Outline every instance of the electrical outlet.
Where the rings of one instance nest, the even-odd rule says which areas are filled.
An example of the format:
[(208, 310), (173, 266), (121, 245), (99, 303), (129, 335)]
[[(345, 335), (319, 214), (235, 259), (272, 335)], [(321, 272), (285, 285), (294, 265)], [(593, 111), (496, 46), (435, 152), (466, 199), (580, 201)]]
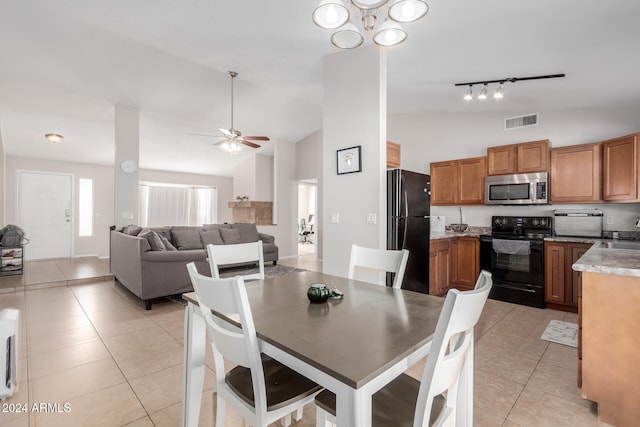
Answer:
[(376, 224), (377, 222), (377, 217), (376, 213), (367, 213), (367, 217), (366, 222), (368, 224)]
[(607, 225), (609, 225), (614, 224), (614, 220), (613, 216), (608, 216), (607, 215), (606, 220)]

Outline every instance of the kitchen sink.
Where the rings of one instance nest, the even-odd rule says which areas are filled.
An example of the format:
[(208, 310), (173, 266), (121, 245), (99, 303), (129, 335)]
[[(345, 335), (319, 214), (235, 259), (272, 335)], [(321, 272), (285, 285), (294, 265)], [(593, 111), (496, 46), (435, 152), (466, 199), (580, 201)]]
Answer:
[(640, 241), (609, 241), (605, 242), (601, 242), (600, 248), (607, 249), (619, 249), (636, 250), (640, 250)]

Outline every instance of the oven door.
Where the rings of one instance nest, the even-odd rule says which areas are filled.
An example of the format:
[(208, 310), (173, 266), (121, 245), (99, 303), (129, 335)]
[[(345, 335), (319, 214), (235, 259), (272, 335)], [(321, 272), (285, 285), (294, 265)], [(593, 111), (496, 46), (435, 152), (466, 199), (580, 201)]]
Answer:
[(496, 299), (537, 307), (544, 308), (544, 244), (542, 240), (511, 239), (498, 239), (487, 236), (481, 236), (481, 268), (491, 272), (494, 284), (490, 297)]

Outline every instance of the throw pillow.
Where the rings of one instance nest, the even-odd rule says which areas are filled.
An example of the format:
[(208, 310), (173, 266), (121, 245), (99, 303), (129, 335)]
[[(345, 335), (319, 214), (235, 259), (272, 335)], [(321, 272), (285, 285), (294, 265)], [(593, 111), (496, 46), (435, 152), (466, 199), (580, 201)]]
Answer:
[(205, 248), (208, 244), (217, 245), (225, 245), (220, 235), (220, 231), (217, 229), (210, 230), (200, 231), (200, 235), (202, 243)]
[(240, 237), (240, 230), (238, 229), (220, 229), (219, 231), (225, 244), (238, 244), (243, 243)]
[(174, 244), (179, 250), (196, 249), (203, 249), (202, 243), (199, 232), (202, 229), (194, 228), (173, 228), (171, 232), (173, 238)]
[(161, 235), (159, 235), (160, 238), (164, 246), (167, 251), (177, 251), (177, 249), (165, 236)]
[(143, 229), (138, 235), (138, 236), (146, 239), (149, 243), (150, 247), (152, 251), (165, 251), (166, 249), (159, 235), (155, 232), (148, 229)]
[(171, 238), (171, 232), (169, 227), (154, 227), (149, 229), (155, 232), (160, 236), (165, 238), (168, 240), (172, 239)]
[(256, 225), (254, 224), (236, 223), (238, 224), (233, 224), (233, 229), (238, 229), (240, 232), (240, 238), (242, 243), (256, 242), (260, 240)]
[(133, 236), (137, 236), (142, 231), (142, 227), (136, 225), (132, 225), (125, 226), (123, 230), (123, 234), (131, 235)]

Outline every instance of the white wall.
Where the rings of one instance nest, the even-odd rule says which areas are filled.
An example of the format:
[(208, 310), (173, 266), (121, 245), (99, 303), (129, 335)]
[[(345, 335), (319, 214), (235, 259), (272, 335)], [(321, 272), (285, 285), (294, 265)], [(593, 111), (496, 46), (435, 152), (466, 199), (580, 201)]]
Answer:
[(255, 154), (255, 201), (273, 201), (274, 160), (273, 156), (268, 156), (260, 154)]
[(135, 165), (139, 164), (140, 115), (139, 109), (122, 105), (115, 105), (115, 132), (114, 137), (115, 143), (114, 162), (115, 166), (112, 170), (114, 174), (114, 198), (113, 205), (115, 225), (119, 228), (129, 224), (138, 224), (138, 176), (139, 172), (137, 168), (132, 172), (126, 173), (120, 169), (121, 161), (133, 161)]
[(193, 174), (141, 169), (138, 176), (141, 181), (187, 185), (199, 185), (215, 187), (217, 190), (217, 223), (232, 222), (232, 209), (228, 207), (228, 202), (233, 201), (233, 179), (229, 177)]
[[(382, 248), (386, 246), (386, 220), (384, 216), (386, 199), (385, 170), (386, 142), (386, 52), (373, 46), (324, 56), (323, 148), (323, 227), (322, 231), (323, 247), (323, 269), (325, 273), (347, 276), (351, 244)], [(340, 175), (336, 171), (336, 150), (362, 145), (362, 172)], [(366, 223), (367, 213), (377, 213), (378, 223), (374, 225)], [(339, 214), (339, 223), (330, 223), (330, 214)]]
[[(114, 176), (113, 167), (100, 165), (11, 157), (7, 157), (5, 175), (6, 185), (5, 200), (5, 218), (7, 223), (16, 224), (17, 190), (17, 170), (25, 170), (73, 174), (74, 180), (73, 187), (78, 189), (78, 179), (83, 178), (93, 179), (94, 189), (94, 237), (78, 237), (78, 223), (74, 220), (72, 255), (77, 256), (83, 256), (94, 255), (100, 257), (109, 257), (109, 227), (114, 224)], [(78, 199), (74, 195), (73, 218), (78, 218)]]
[(323, 144), (323, 132), (322, 129), (296, 143), (296, 162), (295, 179), (298, 181), (314, 181), (317, 185), (317, 198), (316, 215), (314, 229), (315, 235), (316, 255), (318, 260), (323, 260), (323, 244), (322, 240), (323, 226)]
[[(456, 159), (486, 155), (486, 147), (545, 139), (549, 139), (554, 147), (595, 142), (640, 131), (640, 107), (635, 108), (560, 110), (539, 110), (539, 125), (515, 130), (504, 131), (504, 118), (526, 114), (534, 111), (516, 111), (501, 113), (437, 114), (413, 115), (391, 115), (388, 120), (388, 138), (402, 145), (401, 160), (402, 168), (428, 174), (430, 162)], [(478, 226), (490, 226), (491, 215), (551, 215), (554, 209), (590, 207), (600, 208), (613, 218), (614, 224), (605, 224), (605, 230), (631, 230), (636, 217), (640, 215), (640, 204), (564, 205), (552, 205), (541, 207), (486, 207), (482, 206), (462, 207), (466, 223)], [(432, 207), (431, 215), (445, 215), (447, 224), (459, 222), (457, 207)]]
[(5, 205), (4, 201), (5, 187), (5, 181), (4, 177), (5, 173), (5, 158), (3, 142), (2, 137), (2, 123), (0, 119), (0, 226), (4, 226), (5, 224), (4, 220), (5, 216)]
[(252, 155), (235, 166), (233, 176), (233, 197), (230, 201), (236, 201), (236, 196), (245, 196), (249, 197), (249, 200), (256, 200), (255, 193), (256, 160), (254, 155)]

